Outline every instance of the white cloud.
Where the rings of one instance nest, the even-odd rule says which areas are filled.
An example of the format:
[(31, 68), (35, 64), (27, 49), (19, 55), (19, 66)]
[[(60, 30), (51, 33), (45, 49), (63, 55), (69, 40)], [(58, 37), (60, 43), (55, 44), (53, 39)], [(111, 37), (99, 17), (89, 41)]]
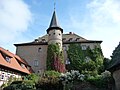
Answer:
[[(120, 38), (119, 39), (120, 35), (120, 0), (91, 0), (87, 5), (86, 3), (86, 8), (84, 9), (82, 13), (77, 11), (79, 11), (79, 9), (75, 12), (73, 12), (74, 10), (70, 12), (70, 21), (68, 22), (71, 22), (69, 26), (70, 28), (71, 26), (75, 33), (75, 31), (76, 31), (76, 33), (82, 36), (83, 33), (83, 37), (87, 38), (85, 39), (96, 40), (101, 40), (103, 41), (102, 44), (101, 44), (104, 56), (108, 58), (112, 55), (112, 53), (115, 48), (119, 44)], [(75, 8), (77, 9), (78, 8), (80, 7)], [(80, 16), (83, 15), (85, 16)], [(75, 30), (73, 29), (77, 29)], [(72, 12), (74, 13), (71, 13)]]
[(28, 29), (28, 25), (29, 27), (31, 20), (32, 22), (32, 15), (29, 9), (29, 7), (26, 3), (25, 4), (23, 0), (0, 0), (0, 33), (1, 31), (0, 40), (0, 45), (4, 45), (8, 43), (14, 41), (12, 40), (17, 40), (19, 36), (20, 36), (22, 32), (24, 32)]
[(106, 57), (111, 57), (109, 56), (113, 53), (112, 52), (119, 43), (120, 39), (119, 41), (120, 25), (120, 1), (118, 0), (92, 0), (87, 6), (90, 11), (90, 16), (92, 21), (91, 22), (91, 27), (92, 25), (91, 29), (92, 31), (88, 36), (89, 38), (102, 39), (103, 41), (102, 46), (103, 52)]

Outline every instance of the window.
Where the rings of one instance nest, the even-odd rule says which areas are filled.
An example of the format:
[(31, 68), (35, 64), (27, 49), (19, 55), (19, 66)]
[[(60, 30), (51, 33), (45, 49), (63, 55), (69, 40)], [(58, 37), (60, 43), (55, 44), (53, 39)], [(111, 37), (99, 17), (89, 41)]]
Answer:
[(20, 65), (22, 66), (20, 67), (25, 68), (25, 65), (23, 64)]
[(35, 39), (35, 42), (38, 42), (38, 39)]
[(10, 57), (6, 56), (5, 59), (7, 62), (10, 62)]
[(61, 35), (60, 32), (59, 35)]
[(76, 38), (76, 41), (79, 41), (80, 38)]
[(3, 72), (0, 76), (0, 79), (3, 80), (4, 80), (5, 76)]
[(90, 57), (86, 56), (85, 59), (85, 61), (86, 63), (90, 61), (91, 60)]
[(66, 51), (67, 51), (67, 46), (63, 46), (63, 50)]
[(43, 37), (42, 42), (46, 42), (46, 41)]
[(34, 66), (38, 67), (37, 66), (39, 65), (38, 60), (34, 60)]
[(41, 52), (42, 50), (42, 48), (40, 46), (38, 49), (38, 52)]
[(65, 39), (67, 38), (62, 38), (63, 41), (67, 40)]
[(87, 46), (85, 45), (80, 46), (82, 47), (82, 50), (86, 50), (87, 48)]
[(68, 57), (65, 63), (66, 64), (68, 64), (66, 65), (70, 64), (70, 61)]
[(73, 38), (69, 38), (69, 41), (72, 41)]
[(54, 33), (53, 33), (54, 35), (56, 34)]
[(30, 70), (30, 68), (31, 67), (27, 66), (27, 69)]

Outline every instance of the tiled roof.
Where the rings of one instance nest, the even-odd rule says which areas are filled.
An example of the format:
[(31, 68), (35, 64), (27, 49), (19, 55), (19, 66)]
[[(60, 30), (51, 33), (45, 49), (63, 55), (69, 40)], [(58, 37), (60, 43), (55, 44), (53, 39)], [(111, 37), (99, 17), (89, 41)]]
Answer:
[[(63, 34), (62, 36), (63, 44), (77, 43), (102, 43), (102, 41), (94, 40), (88, 40), (74, 33), (69, 32), (71, 33), (67, 34)], [(16, 46), (30, 45), (47, 45), (48, 43), (48, 34), (47, 34), (43, 36), (38, 38), (39, 39), (34, 39), (36, 40), (32, 42), (17, 44), (13, 44)]]
[[(26, 62), (27, 61), (25, 61), (18, 56), (12, 53), (7, 50), (4, 49), (0, 47), (0, 65), (1, 65), (8, 68), (18, 71), (22, 73), (30, 74), (32, 72), (28, 70), (27, 67), (28, 66), (31, 68)], [(10, 59), (9, 63), (7, 60), (6, 62), (6, 60), (4, 56), (8, 56)], [(19, 64), (23, 64), (26, 66), (24, 68), (20, 66), (22, 65)]]

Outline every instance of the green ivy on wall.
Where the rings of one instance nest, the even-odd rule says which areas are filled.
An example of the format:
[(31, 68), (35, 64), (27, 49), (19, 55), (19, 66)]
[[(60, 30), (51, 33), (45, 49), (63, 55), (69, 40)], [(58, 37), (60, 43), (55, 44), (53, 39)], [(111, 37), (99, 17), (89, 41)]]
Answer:
[(60, 72), (64, 72), (65, 70), (64, 60), (63, 55), (63, 51), (61, 51), (59, 45), (57, 44), (50, 44), (49, 46), (48, 44), (47, 57), (47, 70), (55, 70)]
[(87, 72), (92, 74), (94, 71), (96, 75), (97, 74), (98, 74), (102, 72), (103, 68), (103, 57), (104, 59), (102, 52), (103, 51), (99, 48), (95, 47), (95, 48), (91, 50), (89, 47), (85, 50), (81, 50), (83, 49), (81, 47), (80, 44), (70, 44), (68, 48), (69, 48), (67, 54), (68, 52), (69, 61), (70, 59), (70, 64), (68, 70), (78, 70), (82, 73), (86, 73)]

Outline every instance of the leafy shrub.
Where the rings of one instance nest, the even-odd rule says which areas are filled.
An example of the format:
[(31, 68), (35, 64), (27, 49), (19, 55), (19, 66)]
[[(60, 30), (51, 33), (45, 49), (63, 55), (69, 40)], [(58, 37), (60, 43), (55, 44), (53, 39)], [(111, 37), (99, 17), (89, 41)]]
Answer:
[(62, 90), (62, 86), (63, 88), (61, 81), (60, 83), (59, 75), (60, 77), (60, 73), (55, 71), (46, 71), (40, 79), (39, 78), (37, 85), (36, 83), (36, 87), (39, 89), (46, 90)]
[(34, 73), (30, 74), (24, 78), (27, 78), (24, 80), (30, 80), (36, 83), (38, 81), (39, 77), (40, 76)]
[(110, 87), (111, 89), (114, 82), (112, 77), (110, 73), (111, 72), (106, 71), (104, 72), (100, 75), (95, 76), (97, 77), (90, 76), (92, 77), (87, 78), (87, 81), (99, 88), (104, 88), (108, 90), (110, 90)]
[(60, 73), (56, 71), (52, 70), (51, 71), (47, 71), (43, 74), (47, 77), (59, 77), (60, 75)]
[(35, 87), (35, 83), (34, 82), (30, 80), (25, 80), (27, 81), (23, 81), (22, 86), (22, 90), (29, 90), (27, 89), (35, 90), (36, 88)]
[(22, 87), (22, 81), (15, 81), (13, 82), (9, 85), (2, 90), (15, 90), (23, 88)]
[(29, 90), (27, 89), (35, 90), (35, 83), (33, 81), (27, 80), (25, 81), (16, 81), (12, 82), (9, 86), (6, 87), (2, 90)]

